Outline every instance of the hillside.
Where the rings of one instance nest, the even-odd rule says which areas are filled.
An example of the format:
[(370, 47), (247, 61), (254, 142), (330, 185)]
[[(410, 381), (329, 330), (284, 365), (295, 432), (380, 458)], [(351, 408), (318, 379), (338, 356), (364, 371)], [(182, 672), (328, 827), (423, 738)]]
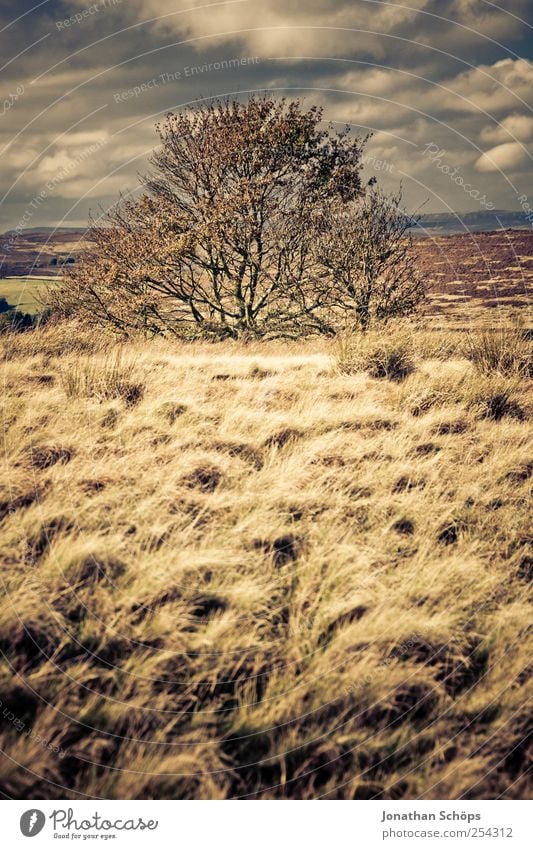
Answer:
[(439, 236), (417, 242), (418, 262), (430, 282), (428, 305), (424, 311), (449, 325), (471, 326), (473, 322), (497, 326), (506, 319), (521, 317), (528, 325), (532, 326), (531, 299), (533, 288), (533, 230), (518, 231), (504, 230), (485, 233)]
[[(429, 282), (429, 299), (423, 311), (441, 323), (465, 326), (464, 305), (469, 307), (465, 320), (492, 324), (521, 315), (526, 324), (533, 324), (529, 309), (533, 279), (533, 233), (531, 229), (443, 235), (437, 229), (427, 237), (416, 242), (419, 264), (426, 274)], [(0, 297), (5, 297), (10, 305), (34, 312), (38, 305), (33, 296), (34, 289), (42, 300), (45, 295), (48, 280), (51, 286), (68, 259), (75, 260), (85, 245), (83, 231), (67, 231), (53, 232), (29, 232), (18, 238), (9, 252), (0, 257)], [(5, 238), (0, 236), (0, 251)], [(45, 280), (34, 281), (37, 276)]]
[(2, 729), (1, 793), (14, 798), (489, 798), (526, 796), (528, 710), (532, 672), (524, 639), (531, 623), (526, 598), (532, 576), (528, 496), (533, 468), (530, 380), (511, 375), (482, 375), (464, 356), (466, 337), (418, 330), (388, 337), (399, 354), (414, 345), (414, 372), (379, 378), (377, 338), (341, 355), (333, 343), (184, 345), (140, 342), (119, 346), (66, 327), (2, 338), (4, 478), (0, 495), (2, 574), (7, 601), (0, 610)]
[(42, 228), (40, 229), (17, 232), (8, 232), (0, 235), (0, 279), (4, 277), (13, 277), (33, 275), (41, 277), (56, 277), (62, 266), (70, 264), (85, 246), (85, 231), (67, 228), (61, 229)]
[(505, 229), (531, 229), (532, 216), (524, 211), (492, 210), (480, 210), (463, 213), (450, 212), (446, 213), (423, 214), (420, 218), (420, 230), (430, 235), (443, 235), (498, 231)]

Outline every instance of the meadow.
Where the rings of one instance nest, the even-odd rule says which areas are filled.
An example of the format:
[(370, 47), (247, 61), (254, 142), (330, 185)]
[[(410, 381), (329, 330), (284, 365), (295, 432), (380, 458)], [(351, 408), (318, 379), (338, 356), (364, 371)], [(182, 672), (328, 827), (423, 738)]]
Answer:
[(12, 277), (0, 278), (0, 299), (4, 298), (11, 307), (29, 315), (35, 315), (43, 310), (43, 302), (46, 297), (46, 293), (50, 285), (54, 284), (54, 278), (33, 276), (16, 276)]
[(527, 795), (530, 680), (528, 592), (533, 578), (529, 502), (533, 462), (530, 342), (524, 333), (438, 332), (422, 322), (379, 334), (328, 341), (237, 343), (114, 342), (71, 326), (51, 326), (33, 332), (1, 336), (3, 468), (0, 502), (3, 599), (0, 611), (1, 793), (14, 798), (171, 798), (354, 799), (521, 798)]

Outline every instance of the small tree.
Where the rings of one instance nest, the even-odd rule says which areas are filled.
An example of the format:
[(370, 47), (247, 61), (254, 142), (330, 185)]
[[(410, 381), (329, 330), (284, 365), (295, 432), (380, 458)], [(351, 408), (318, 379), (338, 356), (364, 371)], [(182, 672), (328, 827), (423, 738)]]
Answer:
[(348, 204), (328, 206), (317, 223), (319, 234), (316, 244), (318, 264), (335, 279), (334, 293), (331, 299), (333, 307), (352, 320), (354, 325), (365, 331), (373, 320), (383, 321), (412, 313), (425, 297), (426, 283), (417, 266), (410, 229), (414, 220), (401, 209), (401, 191), (395, 196), (387, 196), (371, 182), (364, 195)]

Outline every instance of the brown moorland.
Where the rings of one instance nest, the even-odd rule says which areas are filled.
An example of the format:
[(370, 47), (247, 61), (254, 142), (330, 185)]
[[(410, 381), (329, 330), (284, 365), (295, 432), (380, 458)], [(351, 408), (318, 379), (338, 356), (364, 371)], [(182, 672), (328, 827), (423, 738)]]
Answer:
[[(532, 560), (529, 514), (533, 453), (531, 433), (531, 343), (521, 329), (492, 336), (438, 330), (433, 322), (336, 342), (184, 344), (140, 341), (121, 344), (66, 326), (1, 337), (3, 468), (0, 501), (3, 601), (0, 609), (2, 793), (15, 798), (518, 798), (527, 795), (529, 711), (531, 667), (527, 649)], [(462, 324), (473, 328), (476, 320), (463, 311)]]

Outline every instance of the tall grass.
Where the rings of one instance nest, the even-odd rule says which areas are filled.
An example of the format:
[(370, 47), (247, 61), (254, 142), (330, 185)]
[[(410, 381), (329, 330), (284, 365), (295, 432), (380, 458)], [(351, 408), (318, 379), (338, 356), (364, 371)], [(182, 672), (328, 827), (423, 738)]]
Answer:
[(365, 371), (372, 377), (401, 381), (415, 369), (415, 359), (412, 338), (407, 332), (392, 333), (386, 328), (363, 334), (345, 334), (339, 339), (338, 356), (338, 365), (341, 373), (347, 374)]
[(467, 357), (481, 374), (489, 375), (495, 373), (506, 375), (533, 376), (533, 341), (521, 328), (515, 328), (482, 330), (473, 333), (468, 336), (464, 351)]
[[(424, 338), (389, 335), (386, 349), (414, 356), (417, 368), (398, 380), (398, 365), (383, 368), (383, 380), (369, 376), (383, 340), (369, 334), (348, 368), (338, 369), (335, 346), (264, 344), (183, 345), (138, 343), (112, 349), (61, 346), (58, 330), (50, 329), (3, 352), (3, 475), (0, 485), (0, 541), (3, 600), (0, 607), (0, 793), (16, 798), (351, 798), (400, 799), (525, 797), (528, 793), (526, 746), (532, 681), (529, 652), (530, 611), (526, 603), (533, 573), (528, 495), (533, 474), (533, 440), (528, 425), (530, 380), (479, 374), (467, 360), (424, 358)], [(131, 405), (122, 388), (141, 384), (145, 393)]]
[(100, 401), (121, 398), (130, 404), (137, 403), (142, 397), (144, 390), (144, 386), (136, 377), (138, 370), (136, 360), (126, 356), (120, 349), (103, 356), (102, 359), (81, 358), (60, 368), (59, 374), (62, 386), (68, 398), (93, 398)]

